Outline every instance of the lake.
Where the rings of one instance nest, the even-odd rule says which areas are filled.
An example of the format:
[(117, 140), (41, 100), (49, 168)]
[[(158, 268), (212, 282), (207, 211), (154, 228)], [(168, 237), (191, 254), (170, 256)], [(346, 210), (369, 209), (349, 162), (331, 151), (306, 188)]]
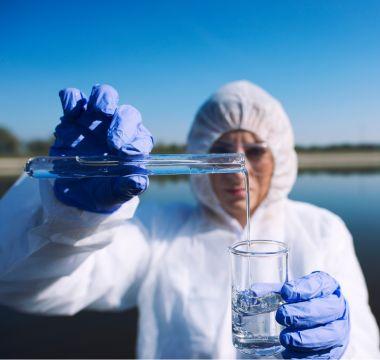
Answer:
[[(48, 317), (20, 314), (1, 306), (0, 311), (1, 320), (0, 331), (0, 357), (14, 358), (29, 357), (74, 357), (107, 358), (134, 357), (135, 326), (138, 312), (133, 310), (116, 314), (105, 314), (90, 312), (82, 312), (73, 317)], [(379, 323), (380, 321), (380, 291), (377, 276), (380, 270), (380, 262), (377, 257), (380, 253), (380, 221), (378, 220), (380, 211), (380, 173), (304, 173), (300, 175), (290, 196), (292, 199), (309, 202), (328, 209), (342, 217), (354, 237), (355, 248), (367, 281), (370, 295), (370, 304)], [(187, 179), (179, 178), (175, 181), (157, 178), (151, 180), (151, 187), (142, 197), (140, 206), (149, 207), (152, 202), (162, 203), (181, 200), (190, 203), (194, 202)], [(13, 182), (15, 178), (0, 178), (0, 196)]]

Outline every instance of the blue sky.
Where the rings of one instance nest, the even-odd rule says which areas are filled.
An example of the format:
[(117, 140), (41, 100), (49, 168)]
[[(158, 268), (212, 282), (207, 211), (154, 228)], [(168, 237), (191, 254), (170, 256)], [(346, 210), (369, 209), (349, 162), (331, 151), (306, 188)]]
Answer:
[(215, 90), (226, 82), (239, 79), (248, 79), (263, 87), (282, 102), (293, 123), (297, 144), (319, 144), (349, 142), (380, 142), (380, 1), (319, 1), (315, 0), (241, 1), (179, 1), (37, 1), (1, 0), (0, 5), (0, 125), (7, 127), (23, 139), (47, 137), (51, 134), (60, 117), (59, 89), (69, 86), (80, 87), (87, 95), (94, 83), (109, 83), (118, 89), (122, 102), (132, 104), (141, 110), (145, 124), (159, 141), (183, 143), (193, 117), (200, 104)]

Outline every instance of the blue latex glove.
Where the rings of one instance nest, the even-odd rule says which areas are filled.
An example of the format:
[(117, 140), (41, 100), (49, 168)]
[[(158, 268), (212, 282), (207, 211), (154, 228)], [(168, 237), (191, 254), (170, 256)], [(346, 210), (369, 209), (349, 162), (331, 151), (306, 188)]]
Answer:
[(348, 304), (342, 294), (339, 285), (334, 278), (323, 272), (313, 272), (307, 276), (285, 283), (281, 290), (281, 295), (286, 303), (278, 308), (276, 315), (276, 321), (287, 327), (280, 333), (280, 342), (285, 348), (282, 357), (287, 358), (319, 358), (336, 359), (342, 356), (348, 343), (350, 329)]
[[(129, 105), (118, 106), (119, 97), (117, 91), (109, 85), (94, 85), (88, 101), (82, 92), (74, 88), (68, 88), (60, 91), (59, 95), (62, 103), (64, 115), (61, 119), (61, 123), (56, 127), (55, 134), (56, 139), (50, 150), (50, 156), (93, 156), (106, 154), (119, 156), (148, 154), (153, 146), (153, 138), (149, 131), (143, 126), (141, 116), (138, 110)], [(125, 202), (146, 190), (149, 184), (148, 177), (144, 175), (129, 174), (122, 177), (71, 179), (56, 179), (54, 186), (55, 195), (58, 199), (67, 205), (94, 212), (105, 213), (110, 213), (116, 210)]]

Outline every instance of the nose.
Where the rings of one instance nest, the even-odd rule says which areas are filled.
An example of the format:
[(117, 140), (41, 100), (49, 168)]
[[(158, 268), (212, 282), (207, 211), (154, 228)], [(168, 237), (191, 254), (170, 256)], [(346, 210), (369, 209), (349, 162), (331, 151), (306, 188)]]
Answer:
[(249, 169), (250, 171), (251, 166), (249, 161), (247, 157), (246, 158), (245, 149), (241, 143), (239, 143), (241, 142), (237, 143), (236, 152), (243, 153), (245, 157), (245, 165), (248, 171)]
[(236, 148), (236, 152), (242, 153), (246, 152), (244, 150), (244, 148), (240, 142), (239, 142), (235, 145), (237, 145)]
[(230, 173), (226, 174), (223, 174), (224, 178), (224, 181), (226, 185), (235, 187), (239, 186), (239, 187), (243, 185), (244, 183), (244, 175), (241, 173)]
[[(245, 166), (249, 174), (252, 175), (252, 174), (257, 175), (256, 170), (252, 165), (251, 161), (248, 159), (245, 153), (245, 149), (241, 143), (239, 142), (236, 147), (236, 152), (243, 153), (245, 157)], [(243, 181), (244, 177), (243, 174), (239, 173), (238, 175), (241, 175)]]
[[(228, 174), (225, 174), (225, 180), (227, 180), (232, 183), (236, 186), (242, 185), (244, 182), (244, 174), (242, 173), (232, 173)], [(235, 150), (237, 153), (241, 153), (245, 154), (245, 150), (241, 142), (240, 141), (236, 143), (236, 147)], [(249, 173), (251, 170), (251, 166), (247, 158), (245, 156), (245, 165)]]
[(243, 184), (244, 182), (244, 174), (240, 172), (238, 173), (233, 173), (223, 174), (225, 181), (229, 183), (234, 186), (239, 186)]

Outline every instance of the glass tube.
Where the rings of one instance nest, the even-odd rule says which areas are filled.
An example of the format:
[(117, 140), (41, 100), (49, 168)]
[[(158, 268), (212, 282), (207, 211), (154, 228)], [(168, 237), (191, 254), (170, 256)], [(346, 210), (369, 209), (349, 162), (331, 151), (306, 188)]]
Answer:
[(279, 306), (284, 303), (280, 293), (281, 287), (288, 278), (288, 249), (285, 243), (274, 241), (256, 240), (249, 242), (245, 241), (234, 244), (230, 247), (232, 292), (232, 324), (233, 344), (238, 350), (255, 358), (259, 358), (276, 354), (283, 350), (279, 340), (279, 334), (283, 328), (275, 319), (275, 315)]
[(241, 153), (229, 153), (225, 154), (180, 154), (174, 155), (160, 154), (156, 154), (144, 156), (125, 156), (121, 157), (105, 155), (99, 156), (49, 157), (50, 156), (30, 158), (25, 167), (25, 172), (30, 176), (37, 178), (74, 178), (116, 176), (123, 176), (133, 174), (158, 175), (174, 175), (191, 174), (214, 173), (232, 173), (243, 172), (245, 167), (245, 156)]

